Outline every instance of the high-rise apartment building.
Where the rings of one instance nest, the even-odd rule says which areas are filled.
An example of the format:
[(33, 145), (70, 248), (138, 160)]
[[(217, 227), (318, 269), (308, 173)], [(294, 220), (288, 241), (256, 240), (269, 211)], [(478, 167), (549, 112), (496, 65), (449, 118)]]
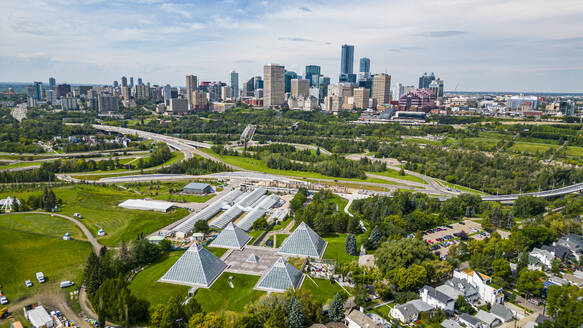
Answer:
[(130, 77), (129, 84), (130, 89), (133, 89), (134, 83), (134, 78), (132, 77)]
[(121, 78), (121, 83), (122, 87), (124, 87), (128, 86), (127, 81), (127, 77), (123, 76)]
[(138, 85), (142, 85), (143, 84), (142, 79), (143, 78), (138, 77), (137, 81)]
[(264, 87), (264, 82), (261, 77), (262, 76), (255, 76), (255, 88), (253, 89), (263, 89)]
[(47, 102), (51, 103), (52, 104), (56, 104), (57, 102), (57, 100), (56, 91), (52, 90), (46, 90), (45, 93), (46, 98)]
[(131, 97), (130, 90), (128, 86), (122, 86), (122, 88), (121, 88), (123, 100), (128, 101), (132, 98)]
[(361, 88), (355, 88), (353, 92), (354, 92), (354, 107), (358, 109), (365, 109), (369, 107), (370, 90), (371, 89), (359, 87)]
[(197, 76), (193, 75), (186, 75), (186, 92), (188, 104), (189, 109), (192, 109), (192, 94), (197, 88)]
[(370, 73), (370, 59), (365, 57), (361, 58), (360, 59), (359, 72), (364, 73)]
[(291, 96), (294, 97), (300, 97), (300, 96), (304, 97), (309, 96), (310, 84), (309, 80), (307, 79), (292, 79), (291, 82)]
[(252, 97), (254, 93), (255, 87), (255, 78), (253, 77), (247, 81), (245, 85), (245, 89), (246, 93), (245, 96), (250, 97)]
[(385, 104), (390, 104), (390, 84), (391, 76), (383, 73), (384, 74), (379, 74), (374, 76), (373, 83), (373, 93), (372, 98), (376, 100), (376, 103), (380, 105)]
[(44, 91), (42, 82), (34, 82), (33, 85), (33, 93), (32, 97), (37, 100), (42, 100), (44, 97)]
[(54, 77), (50, 77), (49, 80), (49, 89), (51, 90), (55, 90), (56, 84), (56, 79)]
[(329, 86), (331, 81), (329, 77), (320, 77), (319, 86), (319, 99), (324, 99), (328, 94), (328, 86)]
[(353, 75), (354, 51), (354, 46), (350, 45), (344, 44), (341, 49), (341, 69), (340, 80), (341, 82), (346, 81), (353, 82), (348, 80), (351, 80), (351, 75)]
[(231, 93), (230, 98), (238, 98), (239, 96), (239, 74), (235, 71), (233, 70), (230, 74), (230, 85)]
[(114, 81), (113, 82), (113, 86), (114, 88), (118, 88), (119, 84), (117, 80), (116, 80)]
[(163, 97), (165, 105), (168, 106), (169, 104), (169, 102), (172, 97), (172, 89), (170, 85), (168, 83), (163, 89)]
[(60, 98), (66, 96), (67, 94), (71, 92), (71, 86), (68, 84), (60, 84), (56, 86), (57, 97)]
[(187, 99), (179, 98), (171, 98), (170, 100), (169, 111), (170, 111), (174, 114), (186, 113), (189, 110), (188, 103)]
[(137, 99), (146, 99), (150, 98), (150, 91), (147, 85), (141, 84), (139, 84), (135, 86), (135, 92), (134, 92), (136, 100)]
[(208, 96), (206, 92), (197, 90), (195, 91), (194, 91), (192, 96), (193, 102), (193, 110), (207, 110), (208, 108)]
[(305, 74), (304, 78), (308, 80), (310, 84), (310, 86), (319, 87), (319, 81), (321, 69), (320, 66), (314, 65), (307, 65), (305, 68)]
[(285, 79), (284, 86), (284, 92), (286, 93), (290, 93), (291, 91), (291, 80), (293, 79), (297, 79), (298, 77), (297, 73), (292, 71), (286, 71), (284, 74), (284, 81)]
[(78, 110), (79, 108), (77, 101), (77, 99), (72, 97), (63, 97), (65, 98), (61, 98), (61, 106), (62, 110), (66, 111), (73, 110)]
[(284, 104), (284, 66), (279, 65), (275, 64), (264, 65), (264, 86), (263, 90), (264, 94), (264, 106), (269, 107), (275, 106), (279, 106)]
[(100, 113), (115, 112), (119, 111), (119, 109), (118, 98), (114, 96), (108, 95), (99, 95), (98, 98), (98, 112)]

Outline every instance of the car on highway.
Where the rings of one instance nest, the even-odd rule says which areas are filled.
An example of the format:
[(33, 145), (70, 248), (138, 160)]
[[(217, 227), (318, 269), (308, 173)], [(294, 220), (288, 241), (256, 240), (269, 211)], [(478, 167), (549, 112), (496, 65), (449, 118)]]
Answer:
[(32, 280), (25, 280), (25, 283), (26, 287), (32, 287), (33, 285), (31, 281)]

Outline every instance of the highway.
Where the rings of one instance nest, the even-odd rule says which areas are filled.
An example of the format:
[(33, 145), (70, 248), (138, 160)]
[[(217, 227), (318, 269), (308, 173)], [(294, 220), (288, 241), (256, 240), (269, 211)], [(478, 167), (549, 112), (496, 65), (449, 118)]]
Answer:
[[(179, 138), (134, 129), (96, 124), (93, 127), (100, 130), (117, 133), (138, 135), (139, 137), (153, 140), (157, 142), (163, 142), (185, 154), (185, 159), (191, 158), (195, 154), (213, 161), (221, 162), (221, 160), (213, 156), (199, 150), (196, 148), (205, 148), (210, 149), (211, 145), (207, 143), (191, 141)], [(338, 179), (333, 182), (380, 186), (389, 190), (393, 191), (397, 189), (409, 189), (417, 192), (421, 192), (440, 196), (439, 198), (443, 200), (459, 194), (459, 193), (450, 191), (440, 185), (433, 179), (415, 172), (407, 171), (406, 173), (419, 177), (427, 182), (428, 185), (402, 180), (398, 180), (399, 183), (407, 185), (407, 187), (401, 187), (389, 184), (349, 181)], [(513, 201), (522, 195), (527, 195), (537, 197), (554, 197), (583, 191), (583, 183), (578, 183), (570, 186), (537, 192), (503, 195), (488, 195), (482, 196), (482, 201)], [(222, 162), (234, 170), (242, 172), (225, 172), (217, 174), (207, 175), (217, 178), (252, 179), (269, 180), (290, 179), (300, 181), (304, 178), (292, 177), (284, 175), (267, 174), (251, 171)], [(133, 179), (132, 177), (120, 177), (116, 179), (106, 178), (109, 180), (98, 182), (126, 182)], [(374, 178), (387, 180), (387, 182), (395, 182), (396, 179), (385, 177), (378, 175), (374, 175)], [(308, 178), (311, 180), (319, 181), (323, 183), (332, 181), (328, 179), (320, 179)], [(172, 178), (179, 178), (176, 175)], [(307, 180), (302, 182), (309, 183)], [(371, 195), (376, 192), (370, 192)]]

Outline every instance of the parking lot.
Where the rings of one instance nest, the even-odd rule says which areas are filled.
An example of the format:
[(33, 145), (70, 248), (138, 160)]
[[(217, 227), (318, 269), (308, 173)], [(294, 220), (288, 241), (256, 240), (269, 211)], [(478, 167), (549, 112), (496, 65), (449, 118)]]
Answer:
[(487, 237), (482, 232), (481, 225), (469, 219), (459, 223), (454, 223), (450, 225), (442, 226), (431, 229), (424, 232), (423, 240), (427, 243), (430, 250), (440, 254), (438, 255), (445, 255), (449, 252), (449, 247), (459, 242), (459, 237), (462, 232), (466, 233), (470, 238), (481, 239)]

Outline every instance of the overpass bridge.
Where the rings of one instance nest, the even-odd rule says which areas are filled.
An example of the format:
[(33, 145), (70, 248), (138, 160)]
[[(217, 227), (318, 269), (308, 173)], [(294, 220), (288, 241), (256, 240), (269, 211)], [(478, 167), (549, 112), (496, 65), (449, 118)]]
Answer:
[(179, 145), (187, 145), (199, 148), (205, 148), (210, 149), (212, 145), (202, 142), (198, 142), (180, 138), (164, 135), (159, 134), (135, 129), (113, 126), (104, 125), (98, 124), (94, 124), (91, 126), (95, 129), (110, 132), (114, 132), (126, 135), (129, 134), (133, 135), (137, 135), (142, 138), (155, 140), (155, 141), (167, 143), (175, 148), (181, 149)]
[(543, 191), (538, 192), (522, 193), (517, 194), (497, 195), (492, 195), (482, 196), (482, 201), (497, 201), (501, 202), (508, 201), (512, 201), (516, 200), (519, 196), (523, 196), (544, 197), (542, 198), (561, 196), (572, 193), (579, 192), (583, 191), (583, 183), (578, 183), (569, 186)]

